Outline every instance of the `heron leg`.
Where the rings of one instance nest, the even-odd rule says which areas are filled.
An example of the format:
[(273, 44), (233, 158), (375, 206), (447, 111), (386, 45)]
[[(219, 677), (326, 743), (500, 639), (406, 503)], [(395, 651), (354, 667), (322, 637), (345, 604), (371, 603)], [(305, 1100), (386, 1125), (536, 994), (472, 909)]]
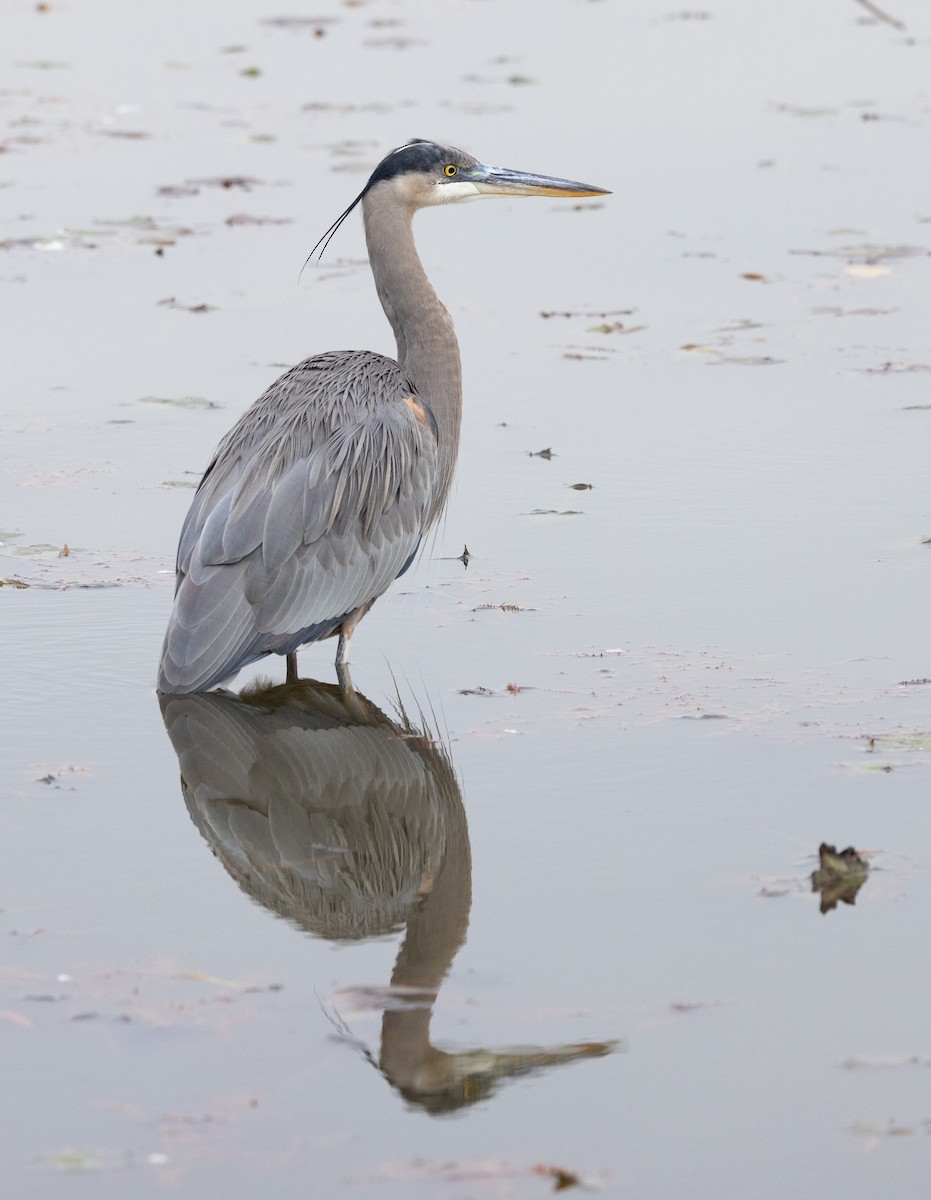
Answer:
[(337, 680), (341, 695), (347, 701), (356, 697), (355, 689), (351, 679), (349, 667), (348, 663), (343, 663), (337, 662), (336, 667)]
[(339, 637), (336, 658), (336, 667), (348, 665), (349, 661), (349, 648), (351, 639), (356, 626), (371, 605), (367, 604), (359, 608), (344, 618), (339, 629)]
[(286, 682), (290, 684), (298, 682), (299, 679), (297, 661), (297, 652), (293, 651), (286, 655)]

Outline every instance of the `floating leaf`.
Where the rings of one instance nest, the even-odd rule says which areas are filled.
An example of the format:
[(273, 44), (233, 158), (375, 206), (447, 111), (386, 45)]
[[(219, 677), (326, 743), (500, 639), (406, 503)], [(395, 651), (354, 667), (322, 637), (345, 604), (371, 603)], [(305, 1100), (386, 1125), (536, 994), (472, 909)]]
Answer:
[(850, 1127), (851, 1131), (856, 1134), (873, 1138), (885, 1136), (908, 1136), (914, 1134), (914, 1129), (897, 1123), (893, 1117), (882, 1119), (863, 1119), (855, 1121)]
[(824, 250), (808, 249), (789, 251), (793, 254), (830, 257), (847, 259), (854, 263), (869, 265), (878, 263), (884, 260), (928, 256), (931, 252), (926, 247), (907, 244), (888, 245), (882, 244), (863, 243)]
[(133, 1156), (127, 1151), (122, 1152), (106, 1149), (85, 1150), (75, 1149), (67, 1149), (56, 1153), (39, 1157), (34, 1160), (37, 1165), (44, 1166), (66, 1173), (82, 1173), (125, 1168), (131, 1165)]
[(866, 373), (875, 374), (887, 374), (918, 373), (931, 372), (931, 364), (918, 363), (912, 364), (908, 364), (896, 361), (889, 361), (878, 367), (866, 368)]
[(157, 305), (173, 309), (195, 313), (205, 313), (216, 310), (216, 306), (209, 305), (205, 303), (191, 306), (181, 304), (173, 297), (169, 297), (158, 302)]
[(829, 107), (812, 107), (780, 102), (776, 107), (778, 111), (794, 116), (808, 119), (839, 115), (839, 110)]
[(255, 990), (254, 986), (243, 982), (215, 977), (201, 972), (191, 971), (178, 972), (177, 978), (189, 981), (207, 983), (219, 987), (250, 991)]
[(900, 1056), (868, 1056), (847, 1058), (841, 1065), (846, 1069), (884, 1069), (917, 1066), (925, 1068), (931, 1066), (931, 1059), (921, 1058), (916, 1055)]
[(243, 213), (232, 215), (226, 219), (225, 224), (232, 226), (257, 225), (261, 226), (266, 225), (280, 225), (292, 223), (292, 219), (284, 217), (271, 217), (255, 216)]
[(621, 333), (627, 334), (644, 330), (648, 327), (644, 325), (625, 326), (623, 322), (619, 321), (615, 321), (610, 323), (606, 322), (595, 326), (589, 327), (587, 331), (605, 334)]
[(202, 397), (190, 396), (172, 397), (144, 396), (139, 398), (138, 403), (142, 403), (185, 408), (190, 409), (217, 409), (222, 407), (215, 402)]
[(741, 318), (722, 326), (717, 327), (717, 332), (741, 332), (764, 327), (762, 323), (749, 318)]
[(596, 311), (541, 311), (539, 315), (544, 319), (557, 318), (576, 318), (605, 319), (616, 316), (631, 316), (637, 309), (626, 309), (624, 310)]
[(831, 315), (839, 317), (865, 317), (891, 315), (895, 313), (898, 309), (863, 308), (845, 309), (839, 306), (819, 306), (811, 310), (814, 315)]
[(338, 22), (339, 17), (327, 16), (318, 17), (312, 16), (282, 16), (270, 18), (263, 18), (260, 23), (266, 25), (291, 31), (308, 31), (317, 36), (322, 35), (324, 26)]
[(53, 552), (57, 554), (60, 550), (60, 546), (43, 543), (44, 544), (38, 544), (10, 547), (7, 548), (8, 552), (17, 556), (30, 557), (35, 557)]
[(931, 733), (916, 733), (912, 734), (894, 734), (870, 736), (867, 740), (867, 751), (873, 753), (877, 748), (889, 750), (924, 751), (931, 750)]
[(557, 1166), (540, 1164), (531, 1169), (535, 1175), (548, 1177), (554, 1180), (553, 1191), (561, 1191), (573, 1187), (579, 1186), (582, 1182), (581, 1178), (575, 1173)]
[(784, 360), (769, 356), (760, 355), (740, 356), (726, 356), (722, 355), (718, 361), (719, 363), (748, 366), (754, 366), (777, 365), (783, 363)]

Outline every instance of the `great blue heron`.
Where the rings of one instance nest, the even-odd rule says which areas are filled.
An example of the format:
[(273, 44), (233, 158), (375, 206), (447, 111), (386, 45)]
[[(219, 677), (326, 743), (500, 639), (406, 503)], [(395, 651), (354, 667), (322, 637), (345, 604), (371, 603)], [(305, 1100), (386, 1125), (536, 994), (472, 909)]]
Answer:
[(447, 499), (457, 455), (461, 410), (461, 360), (451, 318), (428, 282), (413, 241), (412, 216), (419, 208), (486, 195), (590, 196), (606, 190), (577, 182), (491, 167), (455, 148), (417, 139), (392, 152), (376, 168), (363, 190), (317, 244), (324, 246), (360, 201), (368, 250), (378, 296), (396, 337), (398, 361), (364, 350), (323, 353), (302, 361), (276, 380), (221, 441), (205, 473), (182, 528), (177, 557), (177, 586), (157, 680), (163, 694), (206, 691), (272, 652), (288, 656), (288, 677), (296, 676), (296, 652), (299, 646), (338, 634), (337, 668), (345, 668), (352, 631), (374, 602), (412, 563), (425, 531), (438, 519)]

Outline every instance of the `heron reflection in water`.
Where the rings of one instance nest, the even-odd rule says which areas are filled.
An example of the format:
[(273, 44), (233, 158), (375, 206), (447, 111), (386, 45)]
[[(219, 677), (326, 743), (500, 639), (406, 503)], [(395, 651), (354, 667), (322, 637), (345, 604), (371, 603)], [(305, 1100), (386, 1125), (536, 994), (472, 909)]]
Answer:
[(378, 296), (396, 337), (397, 360), (361, 350), (319, 354), (294, 366), (273, 383), (222, 440), (205, 473), (183, 525), (177, 555), (176, 592), (159, 668), (158, 691), (173, 694), (207, 691), (270, 653), (287, 656), (289, 682), (297, 678), (296, 653), (300, 646), (338, 635), (337, 669), (348, 687), (349, 642), (358, 621), (414, 560), (423, 537), (446, 505), (458, 451), (462, 396), (459, 350), (451, 318), (429, 283), (413, 242), (412, 217), (419, 209), (488, 195), (574, 197), (605, 195), (604, 189), (573, 181), (487, 166), (461, 150), (419, 139), (392, 152), (375, 169), (364, 189), (315, 246), (323, 248), (357, 204), (361, 206), (369, 257)]
[(450, 1112), (489, 1096), (503, 1079), (610, 1052), (616, 1042), (449, 1052), (432, 1046), (429, 1035), (433, 1007), (442, 982), (466, 937), (471, 901), (471, 855), (466, 816), (453, 766), (444, 747), (411, 721), (401, 706), (393, 720), (357, 692), (307, 680), (234, 695), (228, 693), (160, 698), (164, 720), (180, 764), (183, 795), (193, 821), (223, 866), (249, 896), (303, 930), (332, 941), (350, 941), (405, 930), (388, 989), (378, 989), (384, 1007), (378, 1065), (385, 1078), (411, 1103), (431, 1113)]

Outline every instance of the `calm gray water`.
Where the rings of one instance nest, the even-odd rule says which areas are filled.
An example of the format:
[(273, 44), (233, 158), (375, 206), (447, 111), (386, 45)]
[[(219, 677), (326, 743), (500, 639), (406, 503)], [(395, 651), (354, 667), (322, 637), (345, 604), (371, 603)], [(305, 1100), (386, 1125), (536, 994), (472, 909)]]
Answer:
[[(4, 1197), (450, 1197), (539, 1197), (566, 1183), (632, 1199), (925, 1196), (931, 1166), (929, 880), (931, 412), (928, 11), (915, 0), (891, 0), (883, 19), (855, 0), (678, 8), (649, 0), (373, 0), (284, 10), (265, 0), (98, 4), (21, 6), (5, 14), (0, 95), (0, 269), (4, 338), (0, 409), (0, 565), (4, 676), (0, 713), (0, 1178)], [(153, 677), (170, 601), (176, 537), (195, 484), (221, 434), (284, 366), (320, 349), (394, 349), (367, 272), (360, 222), (347, 222), (322, 264), (297, 276), (306, 254), (386, 150), (413, 136), (442, 139), (499, 164), (582, 179), (614, 189), (604, 202), (502, 201), (422, 214), (416, 226), (423, 259), (458, 325), (466, 377), (466, 409), (457, 488), (430, 555), (371, 611), (353, 642), (358, 708), (313, 685), (248, 703), (215, 697), (158, 706)], [(810, 885), (821, 842), (856, 846), (871, 864), (866, 884), (825, 912)], [(306, 676), (333, 683), (331, 643), (301, 654)], [(276, 660), (237, 679), (284, 676)]]

